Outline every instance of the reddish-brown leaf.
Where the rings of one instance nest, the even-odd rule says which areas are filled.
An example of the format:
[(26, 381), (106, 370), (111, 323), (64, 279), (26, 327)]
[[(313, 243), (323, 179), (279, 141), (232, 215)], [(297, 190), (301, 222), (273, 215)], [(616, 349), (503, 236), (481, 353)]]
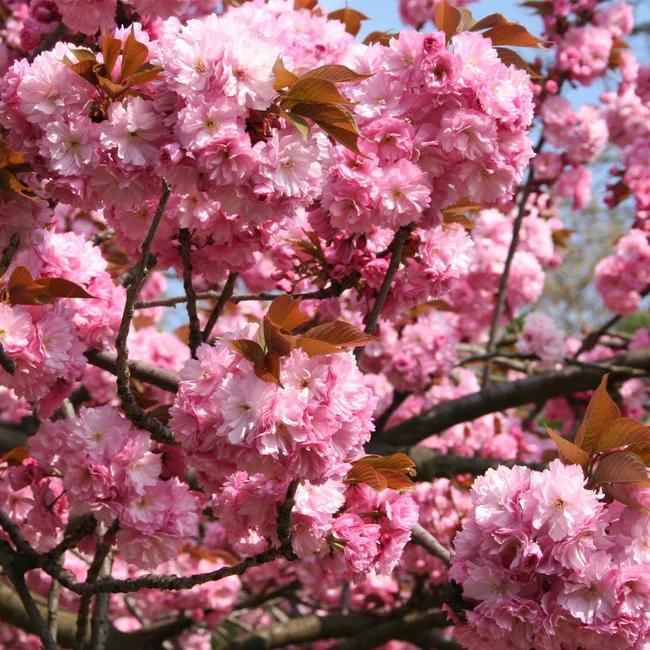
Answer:
[(644, 514), (650, 515), (650, 511), (642, 504), (631, 495), (628, 493), (626, 484), (607, 484), (602, 486), (601, 486), (604, 493), (611, 498), (620, 502), (627, 506)]
[(90, 294), (81, 286), (73, 282), (63, 278), (39, 278), (37, 282), (43, 287), (51, 298), (95, 298)]
[(458, 9), (460, 15), (460, 19), (456, 31), (458, 33), (470, 30), (476, 22), (471, 11), (464, 7)]
[(292, 106), (292, 112), (304, 118), (310, 119), (335, 140), (357, 154), (363, 156), (358, 147), (359, 132), (352, 114), (342, 106), (310, 102), (303, 102)]
[(411, 477), (415, 476), (415, 463), (405, 454), (400, 452), (386, 457), (370, 455), (354, 462), (345, 480), (349, 484), (364, 483), (378, 491), (388, 488), (399, 490), (412, 490), (414, 487)]
[(609, 395), (606, 388), (608, 375), (606, 373), (603, 377), (599, 386), (593, 394), (587, 407), (585, 415), (576, 435), (575, 444), (582, 449), (589, 453), (593, 451), (600, 436), (608, 425), (621, 416), (619, 408), (613, 401)]
[(334, 84), (324, 79), (305, 77), (300, 77), (290, 88), (281, 103), (289, 108), (294, 104), (302, 102), (311, 102), (327, 104), (343, 105), (350, 104), (349, 100), (340, 93)]
[(547, 432), (558, 448), (561, 458), (565, 463), (576, 464), (586, 467), (589, 461), (589, 454), (576, 445), (562, 437), (553, 430), (547, 427)]
[(352, 348), (366, 345), (376, 338), (348, 323), (336, 320), (312, 327), (299, 337), (297, 344), (309, 354), (328, 354), (339, 351), (343, 348)]
[(145, 64), (135, 73), (129, 78), (129, 86), (133, 86), (146, 83), (155, 80), (159, 77), (163, 70), (160, 66), (156, 66), (152, 64)]
[(495, 49), (501, 61), (506, 65), (511, 65), (526, 72), (532, 79), (540, 79), (541, 77), (538, 72), (531, 67), (518, 53), (508, 48), (496, 47)]
[(549, 16), (553, 15), (554, 11), (554, 3), (550, 0), (528, 0), (524, 2), (523, 1), (522, 6), (528, 7), (534, 9), (537, 14), (544, 16)]
[(318, 4), (318, 0), (294, 0), (294, 10), (306, 9), (311, 10), (315, 8)]
[(289, 355), (295, 346), (295, 338), (274, 324), (267, 316), (263, 321), (263, 329), (264, 341), (267, 351), (271, 351), (275, 353), (280, 357)]
[(480, 31), (494, 27), (498, 25), (508, 24), (510, 21), (501, 14), (499, 13), (493, 13), (479, 20), (471, 27), (470, 31)]
[(137, 71), (146, 63), (148, 55), (148, 50), (147, 46), (141, 43), (136, 40), (134, 28), (132, 27), (128, 37), (125, 42), (122, 55), (121, 69), (120, 76), (120, 81), (126, 80)]
[(310, 78), (316, 78), (325, 80), (334, 83), (358, 82), (371, 76), (370, 74), (360, 74), (343, 65), (332, 64), (318, 67), (302, 75), (301, 79)]
[(19, 266), (13, 271), (8, 284), (8, 294), (10, 304), (14, 305), (18, 304), (27, 305), (46, 304), (57, 298), (94, 298), (86, 290), (71, 281), (60, 278), (41, 278), (34, 280), (29, 272), (25, 267)]
[(163, 404), (159, 405), (148, 411), (148, 415), (157, 419), (165, 424), (168, 424), (171, 418), (170, 410), (172, 406), (171, 404)]
[(486, 37), (490, 38), (494, 46), (501, 45), (510, 46), (527, 47), (544, 48), (544, 42), (540, 39), (530, 34), (526, 28), (521, 25), (514, 23), (509, 23), (495, 26), (482, 34)]
[(94, 64), (97, 63), (96, 56), (91, 50), (80, 48), (72, 48), (70, 51), (74, 54), (78, 62), (90, 61)]
[(613, 421), (603, 430), (596, 443), (594, 450), (599, 451), (625, 446), (635, 443), (650, 443), (650, 428), (639, 421), (624, 416)]
[(338, 20), (345, 25), (345, 30), (352, 35), (356, 36), (360, 30), (362, 21), (367, 20), (367, 16), (357, 10), (346, 7), (345, 8), (328, 13), (328, 19), (333, 20)]
[(112, 99), (116, 99), (125, 92), (126, 86), (114, 82), (106, 77), (99, 76), (101, 77), (97, 77), (97, 83), (100, 88)]
[(363, 44), (368, 45), (378, 43), (384, 46), (388, 46), (391, 39), (395, 38), (399, 35), (395, 32), (379, 31), (373, 31), (367, 35), (363, 41)]
[(278, 58), (273, 66), (274, 78), (274, 90), (279, 91), (290, 86), (297, 81), (299, 77), (286, 68), (281, 58)]
[(437, 29), (444, 32), (446, 36), (446, 40), (449, 41), (456, 32), (461, 20), (461, 15), (457, 8), (447, 2), (447, 0), (443, 0), (436, 5), (434, 15), (434, 22)]
[(644, 463), (637, 455), (628, 451), (617, 451), (605, 455), (599, 462), (591, 477), (591, 482), (595, 488), (606, 484), (621, 483), (626, 483), (646, 486), (650, 486), (650, 480)]
[(265, 357), (265, 353), (261, 346), (257, 342), (245, 339), (228, 340), (230, 345), (235, 351), (248, 360), (255, 364), (262, 362)]
[(287, 330), (292, 330), (309, 322), (310, 318), (300, 308), (300, 300), (296, 299), (289, 295), (285, 294), (277, 297), (271, 302), (266, 317), (276, 325)]
[(0, 464), (5, 464), (11, 467), (16, 467), (22, 465), (24, 460), (28, 458), (30, 453), (28, 447), (18, 447), (9, 451), (3, 455), (0, 459)]
[(309, 135), (309, 125), (304, 118), (291, 112), (292, 111), (286, 111), (284, 114), (286, 118), (290, 121), (299, 132), (306, 141)]
[(91, 84), (95, 85), (97, 81), (97, 76), (95, 70), (97, 62), (85, 60), (86, 61), (80, 61), (76, 63), (69, 63), (68, 66), (75, 72)]
[(282, 384), (280, 380), (280, 372), (281, 368), (279, 355), (272, 351), (268, 351), (262, 362), (255, 364), (254, 369), (256, 376), (263, 380), (277, 385), (282, 387)]
[(122, 48), (122, 45), (120, 40), (114, 37), (107, 32), (105, 32), (102, 38), (101, 46), (102, 50), (103, 62), (106, 70), (109, 75), (111, 74)]

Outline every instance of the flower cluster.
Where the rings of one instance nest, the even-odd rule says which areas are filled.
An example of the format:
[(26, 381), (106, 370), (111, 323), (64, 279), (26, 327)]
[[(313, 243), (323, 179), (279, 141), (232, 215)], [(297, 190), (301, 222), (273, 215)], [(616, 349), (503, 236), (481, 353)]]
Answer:
[(615, 254), (607, 257), (599, 262), (595, 271), (595, 285), (607, 308), (617, 313), (624, 314), (634, 313), (638, 309), (641, 299), (641, 295), (650, 284), (650, 275), (648, 271), (650, 260), (650, 244), (646, 233), (637, 229), (633, 229), (617, 242)]
[(198, 359), (188, 361), (181, 373), (181, 383), (171, 414), (171, 425), (191, 462), (208, 485), (214, 485), (237, 469), (279, 477), (318, 481), (345, 475), (349, 462), (363, 455), (363, 446), (370, 436), (375, 399), (356, 366), (351, 353), (311, 357), (298, 348), (282, 361), (279, 385), (256, 377), (253, 364), (235, 351), (224, 338), (213, 346), (203, 345), (198, 350)]
[(100, 251), (82, 236), (71, 232), (58, 233), (42, 229), (33, 232), (31, 244), (15, 256), (2, 282), (2, 288), (6, 291), (14, 271), (21, 267), (29, 272), (32, 278), (61, 278), (75, 283), (89, 294), (89, 298), (60, 298), (51, 304), (21, 305), (0, 304), (0, 341), (17, 368), (13, 374), (0, 370), (3, 384), (13, 389), (17, 395), (37, 403), (42, 415), (51, 414), (72, 389), (74, 382), (81, 376), (85, 363), (83, 352), (90, 347), (103, 347), (111, 342), (119, 324), (124, 302), (124, 290), (116, 285), (107, 270), (107, 263)]
[(510, 648), (595, 647), (605, 641), (617, 648), (641, 647), (647, 640), (650, 628), (646, 613), (650, 594), (647, 582), (649, 556), (645, 543), (650, 533), (650, 521), (646, 515), (616, 504), (605, 505), (600, 494), (586, 488), (582, 468), (554, 461), (546, 471), (536, 472), (520, 467), (490, 470), (473, 484), (470, 517), (454, 541), (455, 553), (450, 576), (462, 585), (464, 598), (476, 606), (465, 612), (466, 622), (455, 630), (456, 637), (465, 647), (474, 649), (494, 647), (495, 642)]
[(72, 419), (45, 423), (30, 443), (30, 450), (45, 475), (54, 472), (63, 476), (61, 484), (72, 514), (90, 512), (107, 525), (118, 519), (117, 547), (127, 560), (140, 567), (155, 567), (175, 556), (179, 547), (194, 540), (198, 532), (198, 500), (186, 486), (174, 478), (165, 480), (160, 477), (163, 467), (162, 456), (152, 451), (149, 433), (134, 428), (114, 407), (106, 406), (89, 409), (83, 407), (78, 416)]

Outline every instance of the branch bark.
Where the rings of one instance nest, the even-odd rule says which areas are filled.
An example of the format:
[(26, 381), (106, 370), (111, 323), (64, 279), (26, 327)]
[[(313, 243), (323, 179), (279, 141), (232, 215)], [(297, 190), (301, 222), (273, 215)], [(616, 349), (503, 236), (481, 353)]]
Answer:
[(189, 346), (192, 359), (196, 357), (196, 351), (202, 341), (202, 337), (196, 303), (197, 299), (196, 293), (193, 284), (192, 274), (193, 270), (191, 259), (191, 234), (187, 228), (182, 228), (179, 234), (181, 259), (183, 264), (183, 283), (186, 296), (186, 306), (189, 323)]
[(138, 405), (132, 393), (130, 382), (130, 369), (128, 361), (128, 351), (127, 340), (134, 313), (134, 306), (141, 287), (148, 273), (151, 249), (157, 229), (162, 219), (171, 191), (169, 184), (163, 179), (161, 197), (147, 234), (141, 248), (141, 255), (135, 268), (131, 282), (127, 290), (125, 305), (115, 345), (117, 350), (116, 361), (117, 390), (124, 412), (136, 427), (149, 431), (159, 442), (169, 442), (173, 440), (173, 436), (169, 428), (157, 419), (146, 413), (143, 408)]
[(612, 380), (627, 379), (639, 370), (650, 372), (650, 347), (626, 353), (586, 366), (575, 366), (556, 371), (538, 374), (524, 379), (495, 386), (443, 403), (378, 434), (373, 442), (389, 444), (401, 448), (410, 446), (432, 435), (440, 433), (457, 424), (473, 420), (487, 414), (596, 388), (605, 373), (609, 373)]

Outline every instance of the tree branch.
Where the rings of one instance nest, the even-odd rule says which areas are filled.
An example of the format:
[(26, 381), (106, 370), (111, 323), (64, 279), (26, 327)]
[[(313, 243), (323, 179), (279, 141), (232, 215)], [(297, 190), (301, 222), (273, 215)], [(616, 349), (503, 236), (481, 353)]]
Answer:
[(202, 334), (202, 340), (206, 342), (209, 338), (211, 333), (226, 305), (232, 296), (234, 289), (235, 282), (237, 277), (237, 273), (230, 272), (218, 300), (209, 317)]
[(396, 233), (389, 247), (392, 254), (387, 270), (372, 309), (367, 318), (364, 331), (369, 334), (374, 334), (377, 328), (378, 322), (381, 312), (390, 292), (392, 283), (400, 264), (404, 245), (410, 234), (412, 229), (412, 225), (408, 225), (400, 228)]
[(202, 341), (202, 337), (196, 303), (197, 299), (196, 293), (193, 284), (192, 274), (193, 270), (191, 259), (191, 234), (187, 228), (182, 228), (179, 233), (180, 247), (181, 256), (183, 267), (183, 282), (185, 293), (187, 298), (186, 305), (189, 323), (189, 346), (192, 359), (196, 357), (196, 351)]
[(157, 441), (166, 442), (173, 440), (173, 436), (169, 428), (161, 422), (147, 413), (137, 403), (132, 393), (130, 382), (130, 370), (128, 362), (128, 351), (127, 340), (134, 313), (134, 306), (141, 287), (148, 272), (148, 263), (152, 245), (158, 227), (162, 219), (171, 190), (167, 182), (163, 178), (161, 197), (148, 232), (142, 246), (140, 258), (134, 270), (132, 281), (127, 290), (123, 314), (115, 344), (117, 352), (116, 359), (117, 390), (124, 412), (136, 427), (150, 431)]
[[(142, 361), (134, 360), (129, 360), (128, 364), (130, 375), (136, 379), (172, 393), (177, 392), (180, 381), (180, 376), (174, 372)], [(89, 363), (110, 373), (116, 375), (117, 373), (117, 362), (116, 355), (110, 352), (95, 350), (87, 350), (85, 355)]]
[(416, 524), (412, 531), (411, 537), (411, 541), (425, 549), (428, 553), (444, 562), (448, 566), (450, 565), (452, 556), (450, 551), (443, 546), (429, 531), (419, 524)]
[(645, 348), (609, 358), (589, 366), (575, 366), (552, 372), (542, 373), (520, 380), (490, 387), (485, 389), (438, 405), (377, 435), (373, 442), (390, 444), (402, 448), (412, 445), (432, 435), (440, 433), (457, 424), (473, 420), (487, 414), (596, 388), (604, 373), (609, 373), (612, 380), (628, 379), (637, 370), (650, 371), (650, 348)]

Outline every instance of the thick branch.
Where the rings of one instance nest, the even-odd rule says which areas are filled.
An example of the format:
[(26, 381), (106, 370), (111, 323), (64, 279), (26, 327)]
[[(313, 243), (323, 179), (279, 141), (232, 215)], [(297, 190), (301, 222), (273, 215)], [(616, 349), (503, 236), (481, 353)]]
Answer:
[(635, 370), (650, 371), (650, 348), (645, 348), (604, 360), (589, 366), (575, 366), (556, 371), (536, 375), (520, 380), (500, 385), (491, 386), (483, 390), (441, 404), (379, 434), (375, 441), (401, 447), (410, 446), (432, 435), (440, 433), (457, 424), (473, 420), (487, 414), (596, 388), (604, 374), (609, 372), (612, 380), (626, 379), (635, 374)]
[(284, 648), (290, 645), (323, 639), (338, 638), (350, 636), (376, 624), (379, 619), (375, 616), (369, 614), (359, 613), (360, 614), (323, 616), (311, 615), (292, 619), (259, 629), (239, 637), (227, 646), (225, 650), (269, 650), (273, 648)]
[(333, 646), (332, 650), (371, 650), (393, 639), (409, 640), (417, 633), (423, 630), (447, 625), (446, 615), (438, 609), (427, 609), (423, 611), (411, 611), (396, 619), (387, 621), (379, 625), (375, 625), (365, 630), (358, 630), (358, 634), (337, 645)]
[[(121, 633), (109, 625), (106, 650), (152, 650), (159, 647), (163, 640), (173, 638), (189, 627), (192, 622), (188, 619), (181, 617), (155, 623), (135, 632), (127, 633)], [(36, 627), (28, 615), (16, 591), (7, 584), (0, 582), (0, 620), (10, 625), (31, 633), (36, 633)], [(58, 634), (57, 643), (64, 648), (74, 648), (76, 628), (76, 615), (70, 611), (59, 608), (58, 615)], [(47, 606), (45, 600), (36, 595), (32, 594), (33, 599), (42, 616), (47, 614)]]
[(451, 563), (451, 552), (447, 549), (427, 530), (418, 523), (412, 530), (411, 541), (425, 549), (428, 553), (444, 562), (448, 567)]

